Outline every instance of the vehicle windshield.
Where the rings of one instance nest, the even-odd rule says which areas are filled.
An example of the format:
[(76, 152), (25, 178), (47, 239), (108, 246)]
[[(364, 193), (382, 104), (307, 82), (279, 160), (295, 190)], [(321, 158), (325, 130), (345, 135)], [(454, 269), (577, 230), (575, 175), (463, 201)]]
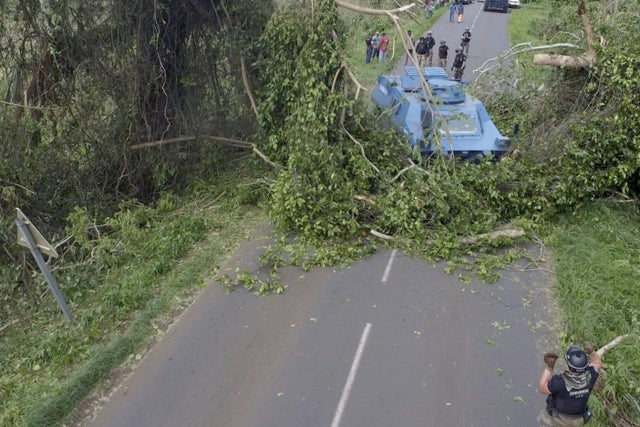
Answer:
[[(475, 117), (462, 113), (458, 113), (458, 114), (447, 116), (445, 118), (449, 132), (453, 135), (474, 135), (478, 133), (478, 129), (476, 123)], [(445, 133), (443, 129), (439, 130), (443, 136)]]

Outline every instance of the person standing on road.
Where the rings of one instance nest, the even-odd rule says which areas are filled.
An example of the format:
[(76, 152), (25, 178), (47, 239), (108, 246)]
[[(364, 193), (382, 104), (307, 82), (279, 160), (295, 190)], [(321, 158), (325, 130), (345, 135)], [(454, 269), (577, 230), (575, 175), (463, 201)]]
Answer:
[(418, 44), (416, 46), (416, 51), (418, 63), (419, 67), (423, 67), (426, 62), (427, 55), (428, 51), (427, 44), (425, 38), (426, 37), (420, 37), (419, 40)]
[(427, 48), (428, 66), (431, 67), (433, 63), (432, 61), (433, 57), (433, 49), (436, 43), (432, 31), (429, 30), (425, 39), (426, 44)]
[(462, 22), (464, 11), (464, 6), (460, 1), (457, 6), (457, 22), (460, 23)]
[(415, 39), (411, 31), (407, 31), (408, 39), (408, 54), (405, 59), (404, 65), (407, 65), (409, 61), (409, 58), (413, 56), (414, 49), (415, 45)]
[(387, 37), (385, 32), (383, 32), (380, 38), (379, 43), (379, 62), (383, 62), (385, 60), (389, 45), (389, 38)]
[(440, 43), (438, 54), (439, 62), (439, 66), (445, 69), (446, 71), (448, 57), (449, 49), (449, 48), (446, 44), (446, 40), (442, 39)]
[(545, 353), (543, 358), (546, 366), (539, 380), (539, 392), (547, 396), (546, 407), (539, 415), (537, 419), (539, 425), (547, 427), (564, 427), (583, 426), (591, 417), (591, 413), (587, 405), (590, 394), (598, 378), (603, 363), (593, 344), (585, 341), (583, 348), (573, 345), (568, 348), (565, 354), (565, 360), (569, 369), (560, 374), (553, 374), (555, 363), (559, 356), (554, 353)]
[(467, 26), (464, 30), (461, 37), (461, 48), (463, 49), (463, 53), (468, 56), (469, 52), (470, 42), (472, 37), (471, 34), (470, 30)]
[(464, 70), (466, 66), (466, 57), (463, 52), (461, 48), (455, 49), (456, 56), (455, 56), (451, 70), (454, 71), (454, 80), (461, 81)]
[(455, 2), (452, 2), (449, 8), (449, 19), (450, 23), (456, 22), (455, 21), (456, 10), (457, 10)]

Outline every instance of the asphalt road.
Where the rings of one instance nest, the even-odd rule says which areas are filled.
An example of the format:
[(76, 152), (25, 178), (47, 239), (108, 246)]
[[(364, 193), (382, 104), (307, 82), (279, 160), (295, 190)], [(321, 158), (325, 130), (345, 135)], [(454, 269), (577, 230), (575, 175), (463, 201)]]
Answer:
[[(437, 50), (440, 40), (445, 39), (450, 48), (449, 65), (447, 71), (451, 78), (453, 74), (450, 68), (455, 54), (455, 48), (459, 47), (462, 34), (465, 28), (469, 28), (472, 34), (472, 39), (463, 80), (473, 81), (476, 76), (473, 71), (481, 66), (487, 59), (494, 58), (509, 48), (508, 21), (511, 14), (519, 12), (512, 10), (507, 14), (496, 12), (483, 12), (483, 3), (477, 1), (469, 5), (465, 5), (465, 12), (461, 23), (450, 23), (448, 10), (431, 29), (436, 40), (434, 55), (434, 66), (437, 66)], [(402, 66), (396, 68), (396, 72), (403, 72)]]
[[(95, 426), (213, 426), (217, 427), (388, 426), (535, 426), (535, 417), (544, 402), (535, 389), (541, 366), (539, 344), (548, 336), (545, 293), (547, 278), (544, 270), (520, 265), (504, 271), (503, 278), (497, 284), (465, 283), (456, 275), (444, 274), (444, 263), (432, 264), (407, 257), (400, 252), (384, 250), (343, 270), (319, 270), (308, 274), (290, 267), (283, 270), (283, 280), (290, 285), (286, 294), (259, 298), (242, 290), (228, 295), (221, 287), (213, 284), (204, 292), (111, 395), (88, 425)], [(258, 271), (258, 255), (262, 238), (245, 243), (226, 268), (231, 274), (237, 267)]]
[[(542, 365), (539, 359), (548, 335), (546, 289), (549, 278), (543, 269), (518, 265), (504, 271), (497, 284), (466, 283), (456, 275), (444, 274), (445, 263), (432, 264), (405, 256), (402, 252), (382, 250), (365, 260), (341, 270), (322, 269), (309, 273), (290, 267), (282, 270), (282, 280), (289, 285), (286, 294), (259, 298), (242, 290), (229, 294), (214, 283), (206, 289), (126, 378), (122, 378), (82, 424), (93, 426), (332, 427), (401, 427), (408, 426), (445, 427), (536, 426), (535, 417), (545, 401), (535, 390)], [(464, 24), (448, 24), (448, 15), (432, 29), (438, 38), (457, 38), (469, 23), (474, 35), (470, 61), (481, 61), (507, 46), (506, 15), (481, 11), (481, 4), (467, 5)], [(245, 243), (226, 267), (230, 274), (238, 269), (258, 271), (258, 255), (266, 237)], [(478, 42), (489, 38), (496, 43)]]

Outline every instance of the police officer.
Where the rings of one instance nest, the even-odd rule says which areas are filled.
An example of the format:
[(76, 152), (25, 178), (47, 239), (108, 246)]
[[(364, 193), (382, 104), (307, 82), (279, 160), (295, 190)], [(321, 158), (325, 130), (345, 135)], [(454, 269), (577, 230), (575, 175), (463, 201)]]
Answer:
[(432, 31), (428, 31), (426, 36), (425, 39), (427, 46), (427, 50), (428, 64), (431, 68), (432, 64), (433, 54), (433, 49), (436, 43), (434, 36), (433, 38), (433, 33)]
[(542, 411), (538, 417), (539, 424), (546, 427), (581, 426), (590, 419), (591, 414), (587, 406), (589, 396), (598, 378), (602, 363), (601, 359), (591, 342), (585, 342), (583, 348), (573, 345), (568, 348), (565, 354), (565, 359), (568, 369), (562, 373), (553, 375), (553, 371), (558, 355), (554, 353), (544, 353), (544, 360), (546, 367), (539, 380), (539, 392), (548, 396), (546, 409)]
[(469, 51), (469, 47), (472, 36), (470, 30), (467, 26), (462, 34), (461, 39), (461, 48), (463, 49), (463, 53), (468, 56)]
[(428, 52), (428, 49), (425, 37), (420, 37), (419, 40), (418, 44), (416, 46), (416, 51), (418, 62), (419, 67), (421, 67), (425, 64)]
[(449, 48), (446, 44), (446, 40), (442, 39), (440, 43), (438, 54), (439, 62), (439, 66), (445, 69), (446, 69), (447, 65), (448, 56), (449, 52)]
[(463, 52), (461, 48), (456, 48), (455, 50), (456, 56), (455, 56), (451, 70), (454, 71), (454, 80), (460, 81), (462, 78), (463, 72), (466, 66), (466, 57)]

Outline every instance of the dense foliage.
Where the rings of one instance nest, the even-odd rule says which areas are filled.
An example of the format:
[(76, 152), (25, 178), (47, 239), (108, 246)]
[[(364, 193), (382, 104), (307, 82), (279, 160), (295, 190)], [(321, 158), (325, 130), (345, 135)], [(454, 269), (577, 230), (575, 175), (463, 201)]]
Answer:
[[(265, 33), (262, 66), (262, 149), (279, 164), (275, 182), (271, 187), (271, 216), (282, 229), (295, 231), (301, 252), (307, 253), (310, 244), (326, 256), (315, 259), (319, 263), (343, 261), (365, 243), (360, 238), (370, 230), (386, 233), (407, 250), (425, 255), (449, 257), (461, 248), (457, 236), (488, 232), (510, 224), (532, 230), (560, 212), (576, 210), (586, 201), (617, 193), (634, 199), (638, 195), (640, 113), (638, 60), (640, 36), (636, 28), (637, 4), (621, 3), (613, 18), (609, 9), (601, 9), (599, 1), (587, 4), (596, 35), (606, 42), (597, 47), (599, 63), (588, 70), (557, 69), (541, 74), (551, 78), (547, 80), (520, 78), (520, 83), (491, 97), (489, 108), (523, 124), (512, 154), (498, 163), (467, 164), (440, 158), (425, 161), (408, 152), (402, 140), (381, 128), (373, 111), (353, 99), (355, 86), (342, 70), (340, 31), (336, 10), (331, 1), (325, 1), (302, 19), (299, 12), (285, 11), (271, 22)], [(581, 28), (575, 5), (561, 2), (553, 3), (554, 16), (535, 29), (542, 44), (558, 42), (562, 31)], [(628, 389), (626, 379), (611, 373), (608, 397), (619, 413), (632, 414), (639, 389)], [(287, 55), (279, 46), (295, 46), (299, 59)], [(621, 363), (635, 379), (640, 375), (636, 365)], [(342, 257), (319, 250), (336, 244)], [(636, 330), (638, 324), (630, 320), (620, 327), (622, 331)], [(596, 332), (603, 340), (611, 334)], [(505, 73), (521, 73), (518, 68)]]
[[(587, 2), (596, 35), (606, 42), (598, 46), (599, 63), (590, 70), (551, 70), (543, 83), (520, 75), (519, 84), (492, 97), (487, 104), (503, 129), (522, 124), (512, 155), (500, 162), (462, 163), (440, 157), (426, 161), (408, 150), (404, 140), (381, 127), (367, 100), (355, 99), (355, 86), (347, 71), (343, 40), (351, 35), (333, 1), (301, 2), (272, 14), (271, 2), (223, 4), (209, 1), (78, 2), (70, 1), (4, 1), (3, 10), (10, 19), (1, 22), (0, 87), (6, 95), (0, 114), (0, 245), (0, 322), (43, 325), (57, 309), (51, 299), (42, 297), (45, 286), (30, 259), (14, 243), (13, 208), (20, 206), (49, 237), (71, 236), (56, 267), (63, 271), (71, 305), (95, 303), (78, 318), (83, 334), (57, 333), (52, 329), (39, 354), (27, 357), (17, 348), (0, 350), (0, 361), (13, 369), (0, 385), (0, 397), (12, 395), (29, 373), (46, 372), (65, 379), (67, 364), (87, 361), (106, 324), (117, 328), (143, 311), (142, 329), (159, 310), (149, 299), (156, 289), (138, 285), (158, 280), (211, 226), (211, 217), (182, 218), (173, 212), (172, 198), (157, 198), (165, 190), (180, 190), (196, 177), (209, 180), (230, 165), (239, 171), (238, 150), (211, 144), (219, 136), (245, 141), (252, 139), (272, 169), (255, 181), (267, 195), (272, 221), (294, 237), (298, 246), (283, 238), (281, 247), (273, 250), (273, 259), (282, 260), (279, 250), (293, 250), (293, 260), (316, 265), (348, 261), (372, 250), (371, 229), (394, 238), (394, 243), (420, 255), (448, 257), (462, 249), (458, 238), (516, 225), (532, 231), (559, 212), (578, 210), (585, 201), (616, 193), (634, 200), (639, 189), (640, 76), (637, 2)], [(606, 392), (620, 413), (631, 412), (640, 394), (637, 363), (617, 359)], [(568, 30), (580, 33), (573, 2), (549, 1), (554, 13), (534, 28), (542, 43), (558, 42)], [(32, 419), (61, 419), (96, 380), (89, 373), (57, 392)], [(122, 340), (100, 360), (97, 379), (102, 378), (135, 347)], [(24, 419), (29, 409), (14, 402), (3, 408), (1, 424), (12, 425)], [(186, 137), (186, 143), (168, 144), (149, 150), (130, 150), (132, 144)], [(131, 258), (139, 258), (145, 269), (108, 281)], [(30, 396), (18, 396), (30, 404), (45, 393), (34, 378)], [(247, 88), (255, 95), (259, 112), (257, 124), (248, 106)], [(625, 314), (617, 325), (637, 330), (636, 317)], [(370, 28), (366, 18), (353, 20), (359, 35)], [(241, 200), (253, 202), (263, 195), (248, 190)], [(157, 211), (134, 201), (157, 202)], [(243, 63), (247, 68), (248, 87), (242, 82)], [(155, 219), (164, 214), (171, 217), (165, 225)], [(74, 348), (79, 358), (64, 352), (63, 348)]]
[[(195, 179), (214, 179), (230, 160), (244, 154), (245, 149), (220, 145), (218, 137), (247, 142), (253, 135), (251, 115), (241, 77), (239, 49), (259, 33), (271, 11), (271, 2), (249, 5), (242, 2), (224, 7), (220, 2), (190, 0), (178, 1), (3, 1), (0, 25), (0, 87), (5, 97), (0, 107), (0, 266), (0, 324), (14, 320), (23, 304), (36, 309), (43, 289), (37, 275), (32, 275), (35, 265), (15, 243), (14, 208), (19, 207), (53, 243), (69, 237), (67, 217), (78, 206), (86, 212), (85, 222), (102, 232), (108, 232), (107, 219), (115, 215), (121, 202), (153, 203), (165, 190), (182, 191)], [(65, 259), (59, 263), (85, 262), (90, 252), (65, 251)], [(135, 144), (174, 139), (174, 143), (141, 150), (130, 149)], [(82, 240), (84, 231), (75, 226), (75, 237)]]

